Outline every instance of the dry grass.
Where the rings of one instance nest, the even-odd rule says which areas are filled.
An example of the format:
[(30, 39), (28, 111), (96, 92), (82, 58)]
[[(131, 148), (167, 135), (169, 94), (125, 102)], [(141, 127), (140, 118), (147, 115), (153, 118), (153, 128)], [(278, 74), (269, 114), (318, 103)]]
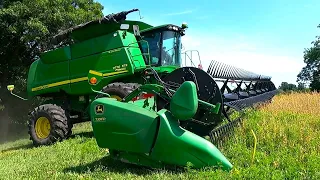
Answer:
[[(280, 94), (274, 98), (272, 103), (262, 107), (257, 111), (248, 112), (243, 128), (239, 129), (234, 138), (230, 141), (226, 147), (226, 154), (233, 154), (234, 157), (239, 156), (245, 152), (249, 153), (251, 152), (244, 148), (253, 149), (253, 139), (250, 131), (253, 130), (258, 138), (257, 153), (255, 160), (256, 167), (266, 170), (272, 171), (269, 177), (275, 177), (283, 179), (306, 179), (318, 179), (320, 176), (319, 166), (320, 158), (320, 93), (293, 93), (291, 94)], [(239, 165), (243, 162), (236, 157), (233, 162)], [(240, 150), (244, 151), (239, 153), (234, 152), (237, 145)], [(242, 167), (240, 171), (252, 170), (253, 166), (248, 169)]]
[(312, 93), (303, 93), (293, 92), (295, 93), (286, 94), (282, 94), (275, 97), (274, 98), (272, 104), (270, 104), (262, 108), (261, 110), (265, 112), (278, 113), (292, 113), (305, 114), (315, 116), (320, 116), (320, 93), (310, 92)]

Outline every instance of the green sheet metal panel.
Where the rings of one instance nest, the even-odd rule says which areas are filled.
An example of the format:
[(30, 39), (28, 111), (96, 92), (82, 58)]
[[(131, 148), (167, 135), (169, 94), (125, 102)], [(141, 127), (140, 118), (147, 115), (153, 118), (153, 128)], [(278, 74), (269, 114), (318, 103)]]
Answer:
[(68, 93), (70, 92), (69, 79), (69, 61), (64, 61), (56, 63), (51, 64), (47, 64), (43, 63), (44, 62), (40, 60), (36, 60), (31, 66), (29, 71), (28, 84), (28, 91), (31, 96), (40, 94), (49, 93), (59, 92), (61, 90), (60, 89), (67, 92)]
[(79, 41), (83, 41), (96, 37), (102, 36), (118, 30), (120, 29), (120, 24), (114, 23), (108, 23), (104, 24), (95, 24), (79, 29), (74, 30), (71, 35), (74, 40)]
[(160, 117), (160, 125), (156, 142), (152, 152), (150, 156), (153, 160), (181, 166), (186, 166), (188, 162), (192, 163), (196, 168), (202, 168), (208, 166), (221, 166), (223, 170), (228, 170), (232, 169), (233, 165), (229, 161), (212, 143), (201, 137), (195, 134), (180, 127), (176, 118), (172, 116), (170, 112), (165, 109), (161, 109), (158, 113)]
[[(31, 92), (31, 95), (36, 95), (40, 93), (59, 92), (61, 89), (71, 94), (82, 95), (93, 93), (88, 83), (87, 75), (90, 70), (94, 70), (103, 73), (106, 78), (99, 84), (100, 88), (109, 83), (117, 79), (134, 73), (134, 69), (144, 68), (145, 64), (135, 37), (134, 34), (127, 32), (125, 36), (123, 35), (124, 31), (117, 31), (111, 34), (85, 41), (78, 44), (71, 45), (72, 60), (68, 61), (56, 61), (56, 63), (46, 64), (42, 61), (37, 62), (30, 70), (30, 74), (28, 90)], [(60, 48), (58, 52), (62, 52)]]
[(109, 50), (121, 47), (123, 46), (123, 42), (121, 40), (120, 35), (120, 31), (114, 31), (116, 32), (112, 33), (98, 37), (91, 39), (75, 44), (74, 43), (71, 47), (72, 58), (73, 60), (81, 57), (99, 53)]
[[(70, 67), (71, 76), (70, 74), (71, 79), (76, 79), (84, 77), (85, 78), (90, 70), (94, 70), (103, 73), (105, 77), (94, 89), (100, 89), (104, 86), (108, 84), (118, 78), (128, 75), (133, 74), (133, 68), (128, 62), (128, 57), (124, 48), (120, 48), (119, 51), (111, 53), (107, 52), (103, 52), (103, 53), (78, 59), (70, 62)], [(72, 94), (87, 94), (92, 92), (89, 84), (88, 83), (87, 79), (82, 80), (84, 81), (75, 82), (71, 84)], [(126, 71), (121, 71), (116, 68), (123, 67)], [(118, 72), (118, 74), (115, 73)]]
[(70, 48), (69, 46), (64, 46), (66, 47), (63, 47), (52, 50), (45, 52), (40, 55), (40, 58), (43, 63), (50, 64), (66, 61), (70, 60), (71, 59), (71, 55)]
[[(90, 113), (92, 124), (94, 131), (94, 135), (96, 138), (99, 147), (113, 149), (122, 150), (131, 152), (144, 153), (149, 153), (153, 144), (155, 138), (158, 121), (156, 112), (145, 109), (136, 105), (117, 101), (106, 98), (101, 98), (96, 100), (91, 104)], [(104, 111), (100, 114), (95, 110), (100, 107)]]
[[(90, 70), (99, 71), (97, 72), (103, 73), (105, 78), (98, 84), (96, 88), (99, 89), (113, 81), (124, 76), (133, 75), (135, 66), (134, 68), (133, 61), (143, 61), (139, 63), (139, 67), (145, 67), (144, 61), (142, 57), (141, 52), (137, 43), (135, 37), (132, 33), (127, 32), (125, 37), (123, 37), (123, 31), (118, 31), (113, 33), (109, 41), (106, 40), (104, 45), (103, 41), (98, 40), (88, 40), (87, 44), (90, 41), (93, 47), (98, 46), (104, 46), (105, 52), (96, 53), (71, 60), (70, 63), (70, 79), (77, 79), (80, 81), (74, 81), (71, 85), (72, 94), (78, 94), (76, 95), (92, 93), (91, 88), (86, 78)], [(81, 54), (81, 48), (76, 50), (72, 49), (72, 52), (78, 55)]]
[(34, 84), (35, 82), (34, 81), (36, 74), (38, 64), (40, 60), (39, 59), (35, 61), (30, 65), (30, 67), (28, 72), (27, 85), (27, 92), (29, 97), (32, 97), (34, 95), (36, 94), (32, 91), (33, 86), (34, 88)]

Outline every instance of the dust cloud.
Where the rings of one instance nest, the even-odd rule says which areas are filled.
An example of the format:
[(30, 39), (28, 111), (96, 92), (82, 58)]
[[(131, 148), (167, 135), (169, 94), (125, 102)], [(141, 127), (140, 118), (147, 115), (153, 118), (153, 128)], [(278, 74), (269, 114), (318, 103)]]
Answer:
[(0, 88), (0, 144), (10, 141), (14, 141), (23, 138), (27, 138), (28, 135), (27, 124), (28, 113), (32, 107), (31, 102), (23, 101), (11, 95), (10, 94), (6, 89), (2, 88)]

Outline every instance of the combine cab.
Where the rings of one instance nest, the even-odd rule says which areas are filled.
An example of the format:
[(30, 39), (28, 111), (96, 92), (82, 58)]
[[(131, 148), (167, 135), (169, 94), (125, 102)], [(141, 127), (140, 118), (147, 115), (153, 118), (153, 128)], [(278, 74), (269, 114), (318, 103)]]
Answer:
[[(30, 113), (29, 128), (29, 133), (34, 145), (48, 145), (67, 138), (71, 135), (73, 124), (92, 120), (90, 113), (90, 108), (93, 101), (108, 96), (122, 102), (134, 101), (140, 99), (152, 99), (154, 103), (153, 110), (170, 109), (172, 95), (171, 90), (175, 91), (186, 81), (191, 81), (195, 84), (197, 96), (201, 101), (197, 110), (189, 121), (181, 121), (180, 125), (187, 130), (200, 136), (208, 135), (223, 121), (224, 117), (231, 121), (228, 117), (229, 108), (238, 109), (249, 106), (255, 103), (270, 100), (275, 93), (275, 88), (269, 77), (263, 77), (219, 63), (212, 62), (206, 73), (202, 68), (201, 61), (189, 64), (187, 60), (183, 60), (181, 50), (181, 36), (185, 35), (186, 24), (179, 26), (170, 24), (154, 27), (143, 22), (126, 20), (126, 15), (138, 9), (108, 15), (98, 20), (85, 23), (61, 32), (52, 39), (53, 49), (41, 54), (40, 58), (33, 62), (30, 67), (27, 82), (28, 97), (42, 97), (46, 99), (45, 103), (35, 109)], [(159, 84), (164, 87), (166, 95), (155, 93), (142, 93), (132, 98), (131, 93), (143, 86), (149, 84)], [(231, 90), (228, 85), (231, 81), (238, 83), (237, 88)], [(219, 87), (217, 82), (223, 81), (223, 86)], [(7, 86), (12, 94), (13, 86)], [(212, 112), (212, 105), (217, 109)]]

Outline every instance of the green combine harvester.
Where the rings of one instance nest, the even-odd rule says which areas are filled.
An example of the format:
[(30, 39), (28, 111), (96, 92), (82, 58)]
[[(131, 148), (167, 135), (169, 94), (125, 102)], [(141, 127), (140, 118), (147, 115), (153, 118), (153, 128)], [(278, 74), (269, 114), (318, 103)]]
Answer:
[[(232, 120), (228, 117), (233, 110), (240, 111), (257, 103), (270, 101), (276, 93), (276, 89), (270, 78), (242, 70), (213, 60), (206, 72), (201, 68), (201, 64), (190, 66), (183, 66), (181, 37), (185, 35), (186, 23), (181, 26), (169, 24), (154, 27), (143, 22), (126, 20), (126, 15), (139, 9), (132, 10), (108, 15), (99, 20), (91, 21), (63, 31), (52, 38), (53, 49), (41, 54), (39, 58), (31, 64), (27, 80), (27, 89), (29, 98), (36, 97), (42, 97), (46, 99), (44, 103), (30, 112), (30, 118), (28, 122), (30, 138), (35, 146), (52, 144), (70, 137), (73, 125), (82, 122), (91, 121), (93, 126), (94, 134), (100, 147), (108, 148), (114, 157), (130, 162), (155, 167), (163, 164), (184, 165), (187, 161), (199, 167), (221, 163), (224, 169), (230, 169), (232, 166), (213, 144), (202, 137), (209, 136), (213, 143), (218, 137), (218, 132), (229, 131), (238, 119)], [(8, 90), (14, 95), (20, 98), (25, 99), (13, 93), (14, 85), (9, 85)], [(230, 122), (221, 127), (225, 119)], [(231, 88), (230, 83), (236, 84), (236, 88)], [(220, 81), (222, 86), (217, 86)]]

